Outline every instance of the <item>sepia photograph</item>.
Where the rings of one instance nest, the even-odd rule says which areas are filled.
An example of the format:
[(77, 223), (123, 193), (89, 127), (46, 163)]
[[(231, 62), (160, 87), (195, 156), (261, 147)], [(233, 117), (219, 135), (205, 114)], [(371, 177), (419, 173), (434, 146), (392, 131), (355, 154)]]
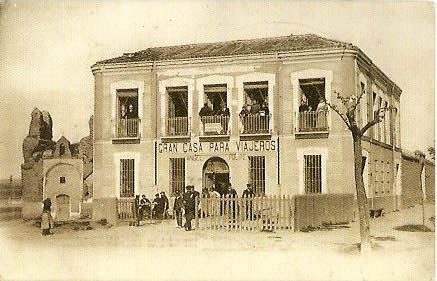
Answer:
[(435, 280), (435, 3), (430, 1), (311, 1), (125, 0), (0, 0), (0, 280), (397, 280)]

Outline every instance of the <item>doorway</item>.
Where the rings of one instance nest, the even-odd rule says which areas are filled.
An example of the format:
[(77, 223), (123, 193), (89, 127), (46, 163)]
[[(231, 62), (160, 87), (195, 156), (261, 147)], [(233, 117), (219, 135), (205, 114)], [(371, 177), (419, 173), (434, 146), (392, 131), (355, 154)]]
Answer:
[(59, 195), (57, 196), (56, 197), (56, 220), (59, 221), (64, 221), (69, 220), (70, 216), (70, 197), (67, 195)]
[(230, 179), (229, 171), (229, 167), (225, 160), (219, 157), (212, 157), (206, 161), (203, 167), (203, 187), (211, 191), (215, 190), (219, 193), (222, 194), (226, 193), (227, 184), (229, 183)]

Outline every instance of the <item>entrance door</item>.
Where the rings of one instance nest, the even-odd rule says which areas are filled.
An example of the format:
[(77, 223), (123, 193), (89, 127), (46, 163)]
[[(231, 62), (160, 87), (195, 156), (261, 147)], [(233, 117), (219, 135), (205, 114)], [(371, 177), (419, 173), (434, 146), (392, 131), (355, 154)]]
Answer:
[(230, 178), (229, 173), (229, 168), (226, 162), (222, 158), (216, 157), (212, 157), (206, 161), (203, 167), (203, 188), (207, 188), (210, 191), (215, 190), (222, 194), (226, 191), (225, 188), (229, 182)]
[(58, 195), (56, 198), (56, 220), (60, 221), (64, 221), (69, 219), (70, 215), (70, 197), (66, 195)]

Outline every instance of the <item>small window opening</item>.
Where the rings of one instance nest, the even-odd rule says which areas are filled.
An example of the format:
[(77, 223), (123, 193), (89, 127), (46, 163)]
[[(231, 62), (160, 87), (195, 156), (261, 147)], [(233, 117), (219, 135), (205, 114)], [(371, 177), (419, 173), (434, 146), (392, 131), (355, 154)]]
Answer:
[(62, 184), (64, 184), (66, 182), (66, 178), (63, 176), (62, 176), (59, 178), (59, 182)]

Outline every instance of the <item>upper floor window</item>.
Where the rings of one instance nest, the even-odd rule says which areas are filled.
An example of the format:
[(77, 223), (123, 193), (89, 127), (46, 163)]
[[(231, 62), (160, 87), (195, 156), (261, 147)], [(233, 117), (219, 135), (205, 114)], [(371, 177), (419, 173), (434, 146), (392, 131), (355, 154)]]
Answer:
[(317, 78), (313, 79), (300, 79), (299, 82), (300, 91), (299, 112), (298, 114), (299, 124), (298, 130), (301, 132), (316, 131), (323, 131), (327, 130), (327, 108), (323, 100), (325, 97), (325, 78)]
[(188, 135), (188, 87), (167, 87), (168, 101), (167, 127), (167, 135)]
[(268, 93), (268, 82), (264, 81), (259, 82), (247, 82), (243, 83), (244, 96), (243, 97), (243, 106), (239, 114), (240, 119), (243, 126), (243, 133), (249, 134), (264, 133), (268, 133), (270, 130), (269, 126), (270, 120), (270, 113), (268, 101), (269, 100)]
[(116, 127), (117, 137), (139, 137), (139, 128), (138, 105), (138, 92), (135, 88), (135, 90), (117, 90), (117, 118)]
[(203, 135), (227, 134), (229, 129), (229, 124), (230, 112), (228, 107), (227, 96), (227, 88), (226, 84), (216, 84), (212, 85), (204, 85), (204, 100), (205, 102), (199, 113), (202, 125), (202, 131)]

